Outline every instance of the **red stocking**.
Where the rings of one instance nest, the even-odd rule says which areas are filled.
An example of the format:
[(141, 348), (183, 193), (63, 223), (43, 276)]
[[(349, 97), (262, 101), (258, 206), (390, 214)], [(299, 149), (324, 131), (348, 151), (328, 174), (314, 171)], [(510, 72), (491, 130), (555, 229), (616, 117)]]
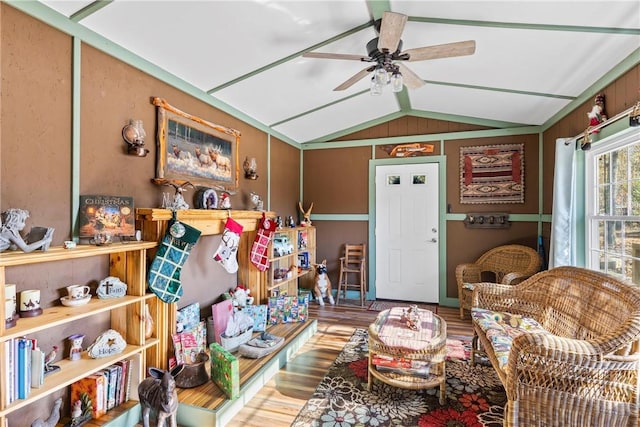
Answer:
[(262, 212), (262, 218), (259, 225), (257, 234), (251, 250), (250, 257), (251, 262), (261, 271), (265, 271), (269, 266), (267, 251), (268, 246), (273, 234), (277, 227), (277, 223), (275, 221), (265, 218), (265, 214)]

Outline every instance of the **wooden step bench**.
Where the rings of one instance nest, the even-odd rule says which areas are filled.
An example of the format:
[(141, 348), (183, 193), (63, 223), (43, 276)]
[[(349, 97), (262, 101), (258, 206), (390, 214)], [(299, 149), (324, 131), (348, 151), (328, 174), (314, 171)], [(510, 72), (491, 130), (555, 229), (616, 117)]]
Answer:
[[(317, 331), (317, 319), (311, 319), (301, 323), (281, 324), (268, 327), (268, 332), (274, 335), (285, 337), (285, 343), (279, 350), (260, 359), (253, 359), (238, 357), (240, 373), (240, 397), (234, 400), (229, 400), (226, 396), (213, 382), (209, 381), (201, 386), (190, 389), (178, 389), (178, 399), (180, 403), (177, 416), (179, 425), (183, 427), (199, 427), (204, 426), (221, 427), (227, 424), (258, 392), (297, 352)], [(102, 425), (114, 427), (141, 426), (141, 412), (139, 403), (104, 423), (102, 419), (94, 420)], [(209, 373), (210, 366), (206, 366)]]

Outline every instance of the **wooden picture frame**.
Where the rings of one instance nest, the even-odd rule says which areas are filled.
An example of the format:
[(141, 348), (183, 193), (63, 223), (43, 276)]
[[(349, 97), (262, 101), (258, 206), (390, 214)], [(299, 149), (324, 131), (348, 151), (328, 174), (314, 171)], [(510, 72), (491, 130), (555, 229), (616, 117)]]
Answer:
[(150, 102), (157, 107), (157, 147), (156, 180), (168, 180), (180, 184), (188, 181), (192, 184), (198, 186), (212, 187), (220, 190), (233, 191), (237, 190), (239, 179), (239, 167), (238, 148), (240, 141), (240, 132), (236, 130), (212, 123), (200, 118), (184, 112), (170, 105), (163, 98), (153, 97)]

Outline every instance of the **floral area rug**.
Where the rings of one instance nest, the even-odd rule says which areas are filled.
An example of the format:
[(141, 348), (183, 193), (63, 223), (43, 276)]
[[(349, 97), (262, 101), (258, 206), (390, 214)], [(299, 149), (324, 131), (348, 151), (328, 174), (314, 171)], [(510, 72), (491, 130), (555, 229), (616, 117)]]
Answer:
[(397, 388), (375, 380), (371, 390), (367, 392), (368, 337), (365, 329), (357, 329), (309, 400), (292, 423), (292, 427), (383, 427), (387, 426), (400, 427), (480, 427), (484, 426), (499, 427), (503, 426), (503, 411), (506, 400), (506, 394), (493, 368), (489, 364), (479, 363), (472, 367), (469, 362), (470, 342), (457, 339), (447, 339), (446, 386), (446, 405), (440, 405), (438, 401), (439, 389), (415, 390)]

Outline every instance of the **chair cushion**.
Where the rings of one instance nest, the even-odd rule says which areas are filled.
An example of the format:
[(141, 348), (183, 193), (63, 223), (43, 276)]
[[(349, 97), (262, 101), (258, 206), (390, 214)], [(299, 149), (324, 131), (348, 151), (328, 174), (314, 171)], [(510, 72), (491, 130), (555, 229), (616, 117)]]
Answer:
[(504, 369), (507, 363), (509, 353), (513, 339), (526, 332), (549, 333), (535, 319), (512, 314), (505, 312), (500, 312), (488, 310), (480, 308), (473, 308), (471, 314), (472, 318), (475, 322), (482, 330), (490, 341), (499, 364), (500, 369)]
[(475, 287), (475, 284), (473, 283), (463, 283), (462, 289), (463, 288), (465, 290), (473, 291)]

